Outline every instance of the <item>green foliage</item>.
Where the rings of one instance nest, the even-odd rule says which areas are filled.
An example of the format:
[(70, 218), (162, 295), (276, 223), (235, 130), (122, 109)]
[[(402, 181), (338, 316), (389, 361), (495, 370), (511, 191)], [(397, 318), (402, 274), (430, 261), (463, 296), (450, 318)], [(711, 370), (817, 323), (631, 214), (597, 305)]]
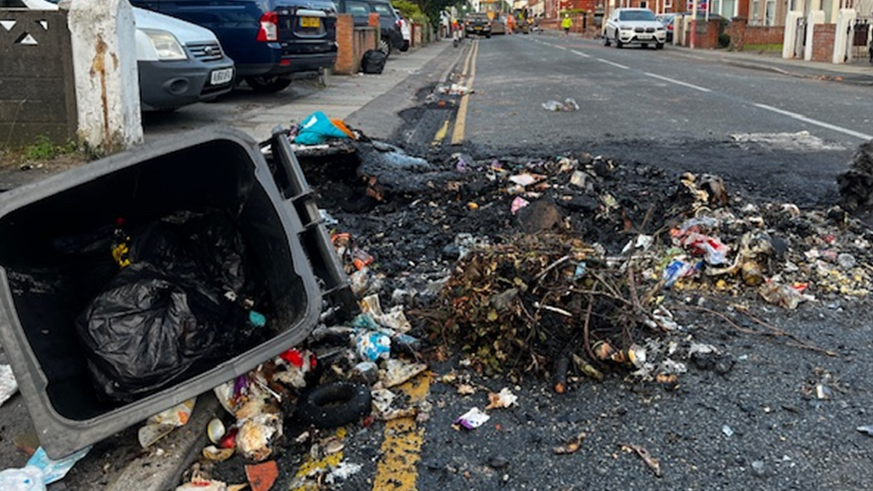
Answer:
[(768, 52), (782, 52), (783, 48), (783, 43), (775, 43), (773, 44), (745, 44), (743, 47), (743, 51)]
[(30, 160), (42, 160), (51, 159), (60, 155), (72, 153), (78, 149), (74, 141), (68, 140), (65, 143), (58, 145), (51, 141), (48, 137), (42, 135), (37, 137), (34, 143), (23, 148), (24, 157)]

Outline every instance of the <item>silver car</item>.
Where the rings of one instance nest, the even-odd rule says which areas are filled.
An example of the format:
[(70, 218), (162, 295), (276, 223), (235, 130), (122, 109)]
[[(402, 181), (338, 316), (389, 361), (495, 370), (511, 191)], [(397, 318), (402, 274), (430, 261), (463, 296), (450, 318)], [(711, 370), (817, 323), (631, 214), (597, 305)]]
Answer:
[(655, 18), (655, 14), (651, 10), (640, 8), (618, 8), (613, 11), (607, 20), (604, 35), (604, 45), (609, 46), (613, 41), (618, 49), (626, 45), (637, 44), (645, 48), (651, 44), (657, 49), (663, 49), (667, 35), (665, 26)]

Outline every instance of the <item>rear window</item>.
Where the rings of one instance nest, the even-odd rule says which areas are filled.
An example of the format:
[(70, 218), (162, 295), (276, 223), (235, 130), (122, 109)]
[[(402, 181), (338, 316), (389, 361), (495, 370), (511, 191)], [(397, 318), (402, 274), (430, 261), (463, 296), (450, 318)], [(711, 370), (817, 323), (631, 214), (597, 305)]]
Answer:
[(366, 2), (362, 2), (352, 1), (346, 0), (346, 6), (347, 12), (353, 16), (358, 17), (368, 17), (370, 12), (369, 10), (369, 6)]
[(626, 21), (655, 21), (654, 13), (650, 11), (641, 10), (639, 11), (623, 11), (619, 13), (619, 20)]

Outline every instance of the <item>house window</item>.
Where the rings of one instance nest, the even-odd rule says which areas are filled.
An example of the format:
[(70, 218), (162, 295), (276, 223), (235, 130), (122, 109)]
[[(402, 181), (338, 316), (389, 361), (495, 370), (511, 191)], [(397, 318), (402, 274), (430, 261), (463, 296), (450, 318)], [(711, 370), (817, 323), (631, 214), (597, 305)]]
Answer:
[(672, 10), (673, 7), (672, 0), (665, 0), (664, 3), (665, 10), (670, 9), (668, 10)]
[(769, 26), (775, 26), (775, 0), (767, 0), (765, 7), (765, 16), (764, 25)]
[(646, 1), (640, 1), (639, 8), (648, 8), (648, 2)]
[(751, 6), (751, 18), (749, 22), (750, 25), (760, 25), (760, 0), (753, 0)]

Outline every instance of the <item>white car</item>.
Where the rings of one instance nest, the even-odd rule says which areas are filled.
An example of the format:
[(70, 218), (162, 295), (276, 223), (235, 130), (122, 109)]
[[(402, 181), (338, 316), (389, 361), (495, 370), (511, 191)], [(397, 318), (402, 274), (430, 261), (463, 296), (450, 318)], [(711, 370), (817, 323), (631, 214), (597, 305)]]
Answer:
[[(136, 51), (142, 109), (167, 111), (198, 102), (210, 100), (228, 92), (233, 88), (235, 76), (234, 61), (226, 56), (217, 38), (212, 31), (188, 22), (155, 12), (133, 7), (133, 15), (136, 28), (135, 35)], [(57, 10), (56, 0), (9, 0), (17, 7), (35, 10)]]
[(652, 44), (657, 49), (663, 49), (667, 35), (665, 26), (656, 19), (655, 15), (651, 10), (640, 8), (618, 8), (613, 11), (606, 22), (604, 37), (604, 45), (609, 46), (613, 41), (618, 49), (626, 45), (637, 44), (645, 48)]

